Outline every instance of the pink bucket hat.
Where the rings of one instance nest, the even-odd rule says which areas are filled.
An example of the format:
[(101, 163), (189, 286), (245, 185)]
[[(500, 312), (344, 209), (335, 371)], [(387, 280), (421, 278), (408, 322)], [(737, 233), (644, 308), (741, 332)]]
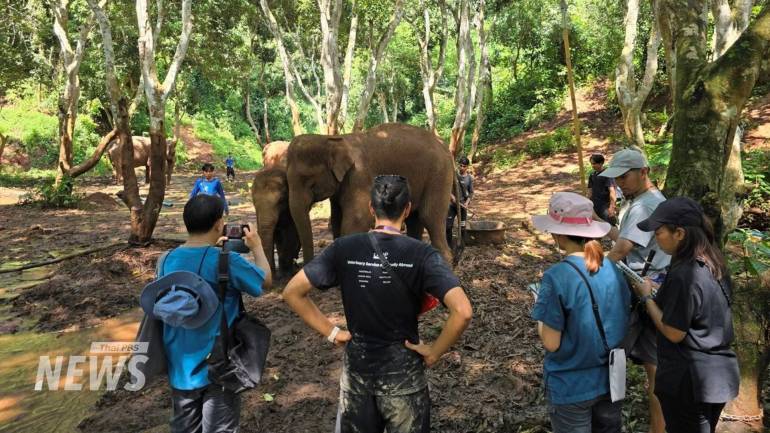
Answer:
[(610, 231), (611, 227), (609, 223), (592, 220), (593, 210), (593, 203), (584, 196), (569, 192), (554, 193), (549, 202), (548, 215), (538, 215), (532, 216), (533, 225), (539, 230), (555, 234), (568, 235), (589, 238), (600, 238), (604, 236)]

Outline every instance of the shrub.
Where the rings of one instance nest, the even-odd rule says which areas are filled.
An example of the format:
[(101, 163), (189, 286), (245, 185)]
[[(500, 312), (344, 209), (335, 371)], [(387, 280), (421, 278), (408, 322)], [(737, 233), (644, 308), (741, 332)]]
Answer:
[(525, 146), (526, 153), (533, 157), (549, 156), (555, 153), (562, 152), (575, 149), (571, 130), (568, 126), (555, 129), (552, 133), (535, 138), (528, 141)]
[(57, 187), (53, 179), (46, 180), (38, 184), (32, 192), (22, 195), (21, 200), (22, 204), (39, 206), (45, 208), (72, 208), (77, 206), (82, 199), (83, 195), (73, 193), (73, 179), (65, 176), (61, 183)]

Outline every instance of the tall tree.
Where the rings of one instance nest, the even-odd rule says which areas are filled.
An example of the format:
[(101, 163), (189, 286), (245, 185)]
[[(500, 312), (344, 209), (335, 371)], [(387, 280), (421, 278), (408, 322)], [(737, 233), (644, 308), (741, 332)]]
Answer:
[[(740, 116), (761, 72), (762, 62), (770, 56), (770, 4), (765, 3), (754, 20), (716, 60), (710, 62), (707, 36), (708, 20), (701, 12), (709, 6), (706, 0), (682, 2), (678, 0), (660, 0), (660, 12), (671, 33), (663, 38), (675, 42), (675, 49), (677, 68), (674, 99), (676, 108), (673, 123), (673, 147), (664, 192), (668, 197), (682, 195), (698, 199), (706, 213), (714, 222), (718, 239), (723, 240), (736, 225), (741, 215), (740, 198), (744, 190), (740, 153), (733, 143)], [(764, 360), (756, 354), (756, 346), (741, 340), (741, 328), (761, 327), (760, 323), (753, 320), (736, 324), (739, 343), (736, 347), (742, 371), (741, 393), (734, 403), (728, 406), (725, 412), (737, 415), (755, 415), (762, 411), (756, 391)], [(737, 310), (746, 305), (736, 305)]]
[(321, 62), (324, 73), (324, 80), (326, 95), (326, 133), (332, 135), (338, 133), (338, 120), (342, 97), (342, 81), (339, 70), (338, 39), (339, 26), (342, 10), (342, 0), (317, 0), (320, 13), (321, 32), (322, 36), (321, 47)]
[(645, 145), (643, 129), (641, 122), (641, 110), (652, 88), (658, 65), (658, 53), (661, 39), (657, 23), (653, 20), (647, 46), (645, 70), (641, 82), (637, 83), (636, 75), (634, 69), (634, 55), (638, 30), (638, 21), (640, 0), (628, 0), (625, 19), (625, 40), (618, 64), (615, 70), (615, 85), (618, 103), (621, 109), (625, 134), (630, 141), (641, 149)]
[(355, 0), (353, 0), (351, 6), (351, 15), (348, 39), (343, 66), (343, 86), (341, 104), (341, 110), (338, 121), (341, 129), (343, 128), (347, 119), (350, 87), (353, 61), (355, 53), (355, 48), (356, 44), (359, 18)]
[[(144, 91), (148, 106), (150, 125), (149, 131), (151, 144), (149, 160), (150, 176), (150, 186), (147, 198), (144, 204), (140, 202), (137, 191), (126, 190), (125, 200), (131, 211), (131, 234), (128, 242), (143, 244), (150, 242), (165, 195), (165, 175), (167, 148), (164, 123), (167, 98), (174, 89), (176, 78), (187, 51), (192, 31), (191, 8), (193, 0), (182, 0), (181, 9), (181, 32), (175, 52), (166, 72), (163, 82), (159, 81), (156, 62), (155, 41), (147, 7), (147, 0), (136, 0), (136, 10), (139, 33), (138, 48), (144, 83)], [(132, 161), (128, 147), (124, 143), (122, 151), (124, 171), (128, 161)]]
[(426, 5), (425, 0), (419, 0), (417, 11), (420, 16), (408, 20), (413, 27), (419, 46), (420, 71), (422, 82), (422, 92), (429, 129), (437, 136), (436, 117), (436, 110), (434, 100), (434, 94), (435, 88), (443, 73), (446, 55), (446, 46), (448, 38), (447, 15), (447, 8), (444, 0), (437, 0), (440, 13), (438, 20), (440, 27), (439, 39), (438, 43), (439, 49), (438, 57), (434, 67), (432, 48), (431, 8)]
[(471, 141), (471, 149), (468, 156), (471, 162), (472, 162), (478, 148), (481, 130), (483, 126), (485, 118), (485, 109), (486, 99), (491, 97), (492, 88), (491, 81), (491, 66), (489, 60), (489, 56), (484, 22), (485, 16), (485, 0), (479, 0), (479, 16), (478, 23), (479, 49), (481, 54), (480, 65), (480, 71), (476, 101), (476, 119), (473, 133)]
[(80, 26), (77, 40), (74, 50), (68, 35), (69, 15), (68, 6), (69, 0), (56, 0), (51, 5), (54, 18), (53, 29), (59, 42), (60, 56), (64, 71), (65, 82), (63, 91), (59, 99), (58, 108), (58, 129), (59, 155), (57, 167), (56, 185), (61, 184), (63, 178), (72, 167), (73, 157), (73, 142), (74, 130), (77, 118), (80, 93), (80, 78), (79, 73), (83, 58), (87, 41), (93, 22), (93, 17), (90, 13), (88, 17)]
[(270, 8), (267, 0), (258, 0), (264, 15), (268, 27), (275, 40), (277, 50), (283, 67), (285, 80), (285, 94), (287, 103), (290, 108), (292, 119), (292, 126), (294, 135), (301, 135), (304, 131), (301, 124), (299, 108), (295, 98), (296, 93), (295, 88), (296, 83), (295, 80), (294, 68), (290, 57), (285, 46), (283, 33), (275, 17)]
[(470, 111), (473, 106), (475, 94), (474, 84), (475, 64), (471, 32), (470, 0), (458, 0), (456, 19), (458, 29), (457, 36), (458, 58), (458, 71), (455, 98), (455, 119), (452, 127), (449, 148), (453, 156), (457, 156), (462, 147), (470, 116)]
[(395, 0), (393, 14), (389, 22), (381, 34), (376, 43), (371, 49), (369, 64), (363, 90), (359, 101), (359, 105), (353, 129), (353, 131), (361, 131), (364, 127), (364, 121), (369, 110), (369, 106), (377, 81), (377, 71), (391, 39), (403, 16), (403, 4), (402, 0)]

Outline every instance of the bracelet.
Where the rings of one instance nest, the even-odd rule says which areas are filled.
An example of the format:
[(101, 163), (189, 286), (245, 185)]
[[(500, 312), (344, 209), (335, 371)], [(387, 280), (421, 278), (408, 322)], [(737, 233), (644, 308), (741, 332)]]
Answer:
[(336, 326), (332, 329), (332, 330), (327, 339), (330, 343), (335, 343), (336, 341), (336, 337), (340, 331), (340, 328)]

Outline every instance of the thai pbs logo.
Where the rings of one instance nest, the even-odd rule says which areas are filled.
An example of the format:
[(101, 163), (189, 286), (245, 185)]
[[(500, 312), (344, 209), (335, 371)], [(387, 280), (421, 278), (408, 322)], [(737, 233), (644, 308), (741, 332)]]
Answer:
[(129, 391), (137, 391), (145, 385), (145, 378), (138, 365), (148, 361), (147, 353), (149, 342), (92, 342), (89, 355), (52, 356), (40, 356), (34, 390), (39, 391), (46, 389), (51, 390), (80, 391), (86, 388), (94, 391), (102, 389), (103, 383), (105, 390), (112, 391), (116, 389), (122, 373), (127, 369), (131, 378), (122, 388)]

